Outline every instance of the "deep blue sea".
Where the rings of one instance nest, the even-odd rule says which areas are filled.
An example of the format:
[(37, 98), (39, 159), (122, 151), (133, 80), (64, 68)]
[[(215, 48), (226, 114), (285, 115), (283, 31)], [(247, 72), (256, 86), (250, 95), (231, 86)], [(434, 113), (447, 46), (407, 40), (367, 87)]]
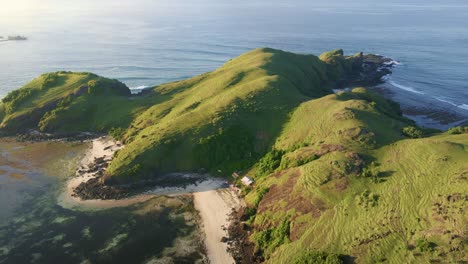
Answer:
[(274, 0), (240, 0), (236, 1), (216, 0), (87, 0), (73, 1), (47, 0), (17, 0), (18, 4), (8, 4), (0, 9), (0, 36), (21, 34), (28, 37), (28, 41), (0, 42), (0, 97), (42, 73), (59, 70), (88, 71), (120, 80), (132, 88), (154, 85), (186, 78), (215, 69), (231, 58), (257, 47), (272, 47), (294, 52), (318, 54), (331, 49), (341, 48), (350, 54), (360, 51), (385, 55), (401, 62), (384, 87), (393, 93), (398, 101), (421, 107), (442, 109), (468, 116), (468, 0), (298, 0), (294, 1)]

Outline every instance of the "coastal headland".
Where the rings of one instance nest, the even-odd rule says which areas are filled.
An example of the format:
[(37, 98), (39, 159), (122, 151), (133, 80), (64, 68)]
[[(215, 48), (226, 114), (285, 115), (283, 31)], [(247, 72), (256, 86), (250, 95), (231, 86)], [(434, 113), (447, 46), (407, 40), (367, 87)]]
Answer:
[[(217, 70), (187, 79), (157, 86), (134, 96), (122, 82), (87, 73), (60, 72), (44, 74), (3, 98), (0, 107), (0, 132), (4, 135), (17, 135), (23, 140), (53, 140), (59, 138), (80, 138), (98, 133), (107, 136), (94, 139), (75, 176), (70, 179), (58, 202), (66, 208), (86, 208), (103, 209), (143, 202), (154, 196), (191, 195), (200, 214), (206, 239), (207, 254), (212, 261), (250, 263), (260, 262), (279, 263), (306, 263), (312, 259), (318, 263), (371, 262), (383, 261), (396, 262), (460, 261), (466, 258), (464, 224), (467, 216), (462, 212), (466, 206), (468, 128), (464, 126), (452, 127), (446, 131), (421, 127), (403, 115), (399, 105), (366, 88), (385, 81), (381, 78), (391, 73), (392, 60), (381, 56), (359, 53), (347, 57), (341, 49), (327, 52), (318, 56), (297, 54), (261, 47), (229, 61)], [(246, 175), (254, 183), (246, 187), (240, 180)]]

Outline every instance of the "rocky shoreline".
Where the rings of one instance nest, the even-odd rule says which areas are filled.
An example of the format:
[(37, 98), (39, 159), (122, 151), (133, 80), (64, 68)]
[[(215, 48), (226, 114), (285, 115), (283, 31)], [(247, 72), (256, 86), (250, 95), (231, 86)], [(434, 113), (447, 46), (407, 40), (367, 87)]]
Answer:
[(369, 88), (373, 91), (376, 92), (386, 99), (391, 101), (396, 102), (400, 105), (401, 111), (404, 116), (415, 121), (420, 126), (442, 130), (445, 130), (451, 127), (458, 126), (468, 126), (468, 118), (460, 113), (447, 108), (437, 107), (431, 103), (416, 102), (414, 99), (408, 98), (403, 98), (401, 94), (397, 94), (384, 85), (379, 85), (379, 86)]
[(83, 160), (80, 166), (77, 170), (75, 179), (80, 183), (71, 189), (71, 196), (83, 200), (93, 200), (97, 199), (106, 200), (117, 200), (124, 199), (144, 193), (152, 189), (157, 188), (173, 187), (184, 188), (189, 185), (197, 185), (198, 183), (207, 179), (207, 175), (189, 174), (170, 174), (161, 176), (151, 180), (137, 181), (127, 184), (106, 184), (104, 179), (106, 178), (106, 170), (110, 163), (116, 151), (122, 149), (124, 145), (107, 137), (103, 136), (92, 140), (93, 145)]
[(105, 161), (104, 163), (94, 163), (90, 169), (80, 172), (83, 173), (94, 173), (96, 176), (85, 182), (80, 183), (74, 190), (72, 195), (83, 200), (91, 200), (95, 199), (110, 200), (114, 200), (125, 199), (139, 194), (146, 193), (151, 194), (151, 190), (158, 188), (179, 188), (183, 189), (191, 185), (195, 185), (196, 186), (207, 179), (207, 176), (199, 175), (192, 177), (180, 177), (177, 175), (187, 175), (185, 174), (172, 174), (162, 175), (153, 180), (138, 181), (133, 183), (122, 185), (114, 185), (104, 184), (103, 182), (105, 170), (108, 165), (109, 161)]
[[(341, 78), (335, 81), (332, 87), (335, 89), (340, 89), (352, 87), (363, 86), (367, 87), (385, 83), (385, 76), (392, 74), (392, 69), (398, 62), (390, 58), (384, 56), (371, 54), (363, 54), (362, 52), (352, 56), (345, 56), (346, 60), (349, 60), (348, 67), (344, 66), (343, 73), (341, 74)], [(337, 50), (339, 54), (343, 55), (343, 50)], [(334, 66), (334, 63), (330, 64)], [(346, 66), (346, 63), (342, 64)]]
[(245, 207), (241, 207), (237, 210), (233, 209), (229, 215), (228, 220), (230, 223), (227, 229), (228, 235), (223, 242), (228, 243), (228, 251), (234, 258), (236, 264), (247, 264), (260, 263), (264, 261), (263, 257), (259, 254), (255, 254), (255, 244), (249, 240), (251, 228), (245, 223), (246, 219), (245, 211)]
[(53, 134), (40, 132), (36, 130), (30, 130), (25, 133), (20, 133), (16, 134), (16, 140), (20, 142), (28, 142), (28, 141), (32, 142), (55, 141), (78, 142), (82, 142), (92, 140), (103, 136), (105, 135), (101, 133), (87, 132), (65, 133), (55, 133)]

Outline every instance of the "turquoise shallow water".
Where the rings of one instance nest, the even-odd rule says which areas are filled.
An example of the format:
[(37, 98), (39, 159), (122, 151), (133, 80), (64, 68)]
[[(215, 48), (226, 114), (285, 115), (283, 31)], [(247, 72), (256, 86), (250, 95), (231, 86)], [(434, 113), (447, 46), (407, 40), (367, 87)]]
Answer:
[[(200, 232), (197, 226), (199, 219), (194, 207), (192, 199), (188, 196), (172, 197), (160, 196), (132, 206), (102, 210), (65, 209), (57, 204), (58, 195), (63, 192), (65, 183), (78, 165), (86, 146), (82, 144), (67, 144), (58, 142), (48, 143), (23, 143), (11, 141), (6, 142), (2, 138), (0, 145), (0, 263), (12, 264), (35, 263), (152, 263), (158, 259), (163, 263), (201, 263), (205, 257)], [(50, 153), (60, 151), (61, 155)]]
[(215, 69), (231, 58), (254, 48), (267, 46), (297, 52), (318, 54), (329, 49), (342, 48), (348, 53), (360, 51), (383, 54), (401, 62), (386, 86), (401, 99), (417, 105), (455, 111), (468, 117), (468, 26), (468, 2), (459, 0), (417, 0), (409, 1), (339, 0), (293, 1), (265, 0), (237, 1), (189, 0), (169, 0), (151, 1), (147, 0), (97, 1), (86, 0), (73, 3), (55, 0), (34, 1), (24, 0), (31, 4), (9, 11), (5, 9), (0, 12), (0, 35), (22, 34), (30, 38), (26, 42), (0, 42), (0, 97), (44, 72), (62, 70), (89, 71), (121, 80), (133, 88), (158, 84), (185, 78)]

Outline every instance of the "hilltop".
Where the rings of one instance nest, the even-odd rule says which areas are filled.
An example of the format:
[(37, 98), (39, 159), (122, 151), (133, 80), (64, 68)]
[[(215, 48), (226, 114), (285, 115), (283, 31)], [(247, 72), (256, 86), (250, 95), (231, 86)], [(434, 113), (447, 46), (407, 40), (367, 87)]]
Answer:
[[(83, 132), (107, 133), (124, 143), (126, 147), (118, 151), (103, 176), (80, 187), (81, 198), (102, 198), (108, 195), (104, 190), (123, 189), (131, 183), (149, 183), (171, 172), (192, 171), (206, 171), (216, 176), (229, 177), (234, 172), (242, 172), (254, 178), (255, 185), (242, 188), (248, 206), (239, 216), (243, 223), (242, 228), (233, 227), (232, 234), (246, 237), (234, 250), (244, 262), (265, 260), (274, 263), (339, 263), (343, 261), (370, 262), (424, 262), (442, 260), (459, 261), (464, 259), (466, 190), (468, 137), (466, 128), (455, 128), (447, 132), (423, 129), (402, 115), (398, 104), (387, 100), (363, 87), (379, 83), (382, 76), (390, 73), (389, 60), (379, 56), (361, 54), (346, 57), (341, 50), (330, 51), (318, 56), (297, 54), (266, 48), (251, 51), (229, 61), (217, 70), (184, 80), (157, 86), (139, 95), (131, 95), (125, 84), (89, 73), (58, 72), (43, 75), (5, 97), (0, 106), (0, 130), (5, 134), (16, 134), (35, 130), (45, 133), (68, 135)], [(335, 94), (331, 89), (355, 87)]]
[[(88, 73), (61, 72), (44, 74), (23, 87), (8, 94), (0, 107), (1, 129), (4, 133), (23, 133), (32, 129), (47, 133), (70, 134), (81, 132), (98, 132), (109, 133), (126, 143), (126, 148), (119, 152), (108, 171), (107, 181), (123, 182), (150, 178), (173, 171), (191, 171), (203, 168), (211, 172), (222, 171), (223, 176), (230, 171), (245, 169), (254, 164), (270, 147), (293, 109), (305, 101), (332, 93), (331, 89), (353, 83), (378, 81), (386, 71), (382, 71), (379, 76), (374, 76), (375, 70), (366, 76), (361, 69), (364, 57), (361, 53), (351, 56), (344, 56), (342, 49), (325, 53), (319, 58), (312, 55), (301, 55), (265, 48), (251, 51), (228, 62), (219, 69), (190, 79), (157, 86), (140, 96), (131, 96), (128, 88), (122, 83)], [(213, 157), (199, 159), (208, 155)]]

